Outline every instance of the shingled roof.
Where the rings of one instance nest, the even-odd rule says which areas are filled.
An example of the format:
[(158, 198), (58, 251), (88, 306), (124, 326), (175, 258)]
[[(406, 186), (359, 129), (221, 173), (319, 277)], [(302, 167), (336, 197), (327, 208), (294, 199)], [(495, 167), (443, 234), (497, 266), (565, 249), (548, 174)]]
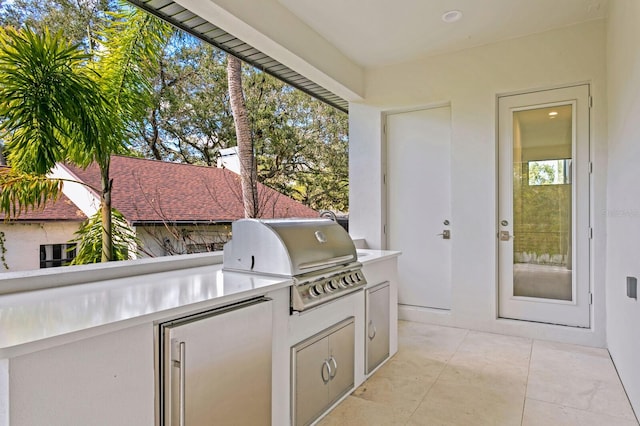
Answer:
[[(48, 202), (41, 208), (29, 209), (25, 212), (23, 212), (16, 216), (9, 216), (11, 221), (35, 222), (50, 221), (83, 221), (87, 219), (86, 215), (69, 199), (62, 193), (55, 202)], [(0, 165), (0, 172), (4, 173), (9, 171), (11, 168), (5, 165)], [(4, 213), (0, 213), (0, 220), (4, 220), (8, 218)]]
[[(30, 222), (57, 221), (72, 221), (81, 222), (87, 219), (87, 216), (69, 199), (62, 193), (59, 198), (54, 202), (49, 202), (45, 204), (44, 208), (40, 209), (30, 209), (26, 212), (23, 212), (19, 215), (15, 217), (11, 217), (11, 221)], [(0, 220), (4, 219), (4, 215), (0, 215)]]
[[(113, 180), (112, 205), (121, 212), (130, 223), (137, 224), (165, 222), (174, 223), (199, 223), (228, 222), (244, 217), (241, 193), (240, 176), (228, 170), (220, 168), (174, 163), (115, 155), (111, 157), (110, 175)], [(317, 217), (318, 213), (297, 201), (261, 184), (257, 184), (261, 218), (302, 217)], [(100, 175), (98, 167), (94, 164), (85, 169), (66, 164), (65, 168), (80, 180), (96, 188), (100, 188)]]

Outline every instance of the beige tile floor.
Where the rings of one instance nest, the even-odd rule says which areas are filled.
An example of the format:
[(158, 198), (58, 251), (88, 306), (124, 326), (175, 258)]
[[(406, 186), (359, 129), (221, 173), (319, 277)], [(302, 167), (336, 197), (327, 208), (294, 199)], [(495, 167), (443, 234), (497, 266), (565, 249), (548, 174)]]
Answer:
[(638, 425), (609, 355), (606, 350), (410, 322), (400, 321), (399, 326), (399, 352), (323, 419), (319, 422), (318, 426), (431, 425), (522, 425), (529, 426), (578, 425), (583, 426)]

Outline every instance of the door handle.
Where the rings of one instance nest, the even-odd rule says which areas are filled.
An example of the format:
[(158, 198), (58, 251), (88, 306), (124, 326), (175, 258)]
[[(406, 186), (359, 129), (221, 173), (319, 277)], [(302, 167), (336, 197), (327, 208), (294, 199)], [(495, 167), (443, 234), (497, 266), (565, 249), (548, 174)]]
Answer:
[(369, 324), (369, 328), (368, 335), (369, 339), (372, 340), (374, 339), (377, 333), (377, 330), (373, 322), (373, 320), (370, 320)]
[[(331, 378), (331, 368), (328, 360), (325, 360), (321, 368), (321, 376), (324, 384), (327, 384)], [(326, 367), (326, 371), (327, 373), (325, 378), (325, 366)]]
[(179, 345), (180, 364), (179, 377), (179, 426), (185, 426), (186, 414), (186, 402), (185, 398), (186, 376), (186, 342), (180, 342)]
[(332, 355), (329, 360), (329, 363), (333, 364), (333, 369), (330, 370), (330, 377), (331, 379), (335, 378), (335, 377), (337, 373), (338, 365), (336, 360)]
[(504, 231), (499, 231), (498, 236), (499, 240), (502, 241), (509, 241), (512, 237), (513, 239), (514, 235), (510, 235), (510, 232), (506, 230)]
[(450, 239), (451, 237), (451, 235), (450, 230), (443, 230), (443, 232), (435, 235), (440, 236), (442, 236), (443, 239)]

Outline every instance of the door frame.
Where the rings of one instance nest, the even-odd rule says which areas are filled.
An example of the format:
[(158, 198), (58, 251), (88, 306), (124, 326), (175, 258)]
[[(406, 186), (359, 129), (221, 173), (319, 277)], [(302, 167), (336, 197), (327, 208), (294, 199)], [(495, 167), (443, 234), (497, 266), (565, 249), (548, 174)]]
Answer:
[[(593, 216), (591, 199), (593, 190), (591, 167), (592, 162), (591, 145), (591, 88), (589, 82), (529, 91), (501, 94), (496, 97), (496, 290), (496, 318), (501, 319), (510, 319), (584, 328), (590, 328), (593, 320), (591, 295), (593, 291), (592, 266), (592, 224)], [(513, 257), (513, 250), (505, 254), (498, 236), (499, 231), (505, 228), (500, 224), (505, 207), (501, 189), (505, 193), (508, 200), (508, 209), (513, 216), (513, 193), (512, 183), (505, 185), (501, 180), (504, 175), (503, 166), (506, 157), (512, 165), (513, 136), (509, 137), (508, 149), (502, 149), (503, 136), (513, 133), (513, 118), (508, 121), (506, 131), (501, 125), (501, 99), (508, 103), (509, 99), (515, 100), (514, 104), (505, 114), (515, 111), (532, 109), (558, 105), (576, 105), (572, 118), (575, 131), (572, 143), (572, 157), (574, 161), (574, 174), (572, 195), (573, 239), (572, 244), (575, 255), (575, 264), (581, 263), (572, 274), (572, 288), (573, 300), (569, 301), (513, 296), (512, 277), (510, 283), (511, 294), (505, 294), (502, 287), (504, 272), (501, 267), (510, 253)], [(566, 308), (575, 308), (565, 321), (551, 320), (527, 313), (522, 314), (519, 308), (528, 305), (533, 306), (537, 304), (556, 305), (555, 310)], [(507, 297), (517, 308), (505, 309)], [(512, 222), (507, 229), (513, 233)], [(558, 96), (564, 96), (566, 100), (557, 100)]]

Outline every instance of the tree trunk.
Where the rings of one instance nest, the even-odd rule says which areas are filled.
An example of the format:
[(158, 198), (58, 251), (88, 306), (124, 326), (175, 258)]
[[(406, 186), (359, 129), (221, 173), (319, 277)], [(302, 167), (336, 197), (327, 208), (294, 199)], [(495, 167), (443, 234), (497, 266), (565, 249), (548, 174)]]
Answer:
[(109, 177), (109, 163), (104, 167), (100, 167), (102, 188), (101, 201), (102, 242), (102, 249), (101, 262), (107, 262), (113, 260), (112, 222), (111, 207), (111, 193), (113, 181)]
[(254, 218), (258, 216), (257, 177), (257, 172), (253, 148), (253, 144), (249, 120), (242, 87), (241, 61), (233, 56), (228, 54), (227, 72), (230, 102), (235, 125), (241, 173), (241, 183), (245, 218)]

